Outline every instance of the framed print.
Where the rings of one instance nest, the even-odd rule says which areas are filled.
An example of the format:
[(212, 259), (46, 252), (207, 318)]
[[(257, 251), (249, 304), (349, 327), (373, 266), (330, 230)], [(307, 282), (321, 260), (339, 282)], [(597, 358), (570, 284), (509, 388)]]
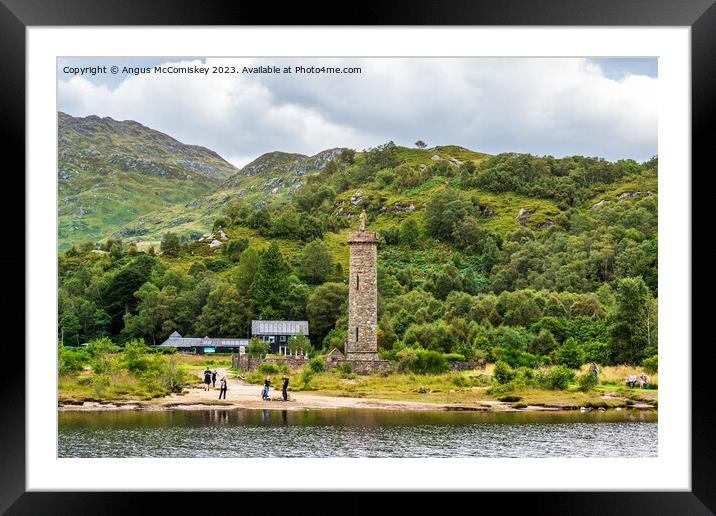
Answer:
[(438, 10), (419, 2), (404, 10), (373, 3), (358, 10), (350, 25), (291, 7), (277, 14), (264, 7), (216, 3), (203, 10), (187, 2), (112, 5), (102, 2), (2, 2), (4, 139), (25, 170), (26, 348), (8, 346), (14, 371), (6, 377), (2, 454), (3, 510), (15, 512), (123, 512), (136, 503), (129, 491), (199, 491), (198, 508), (212, 491), (390, 491), (470, 491), (494, 497), (513, 490), (545, 512), (627, 513), (636, 510), (707, 514), (715, 508), (707, 347), (692, 333), (692, 221), (692, 168), (704, 161), (712, 142), (715, 7), (708, 1), (671, 4), (552, 2), (491, 5), (448, 2)]

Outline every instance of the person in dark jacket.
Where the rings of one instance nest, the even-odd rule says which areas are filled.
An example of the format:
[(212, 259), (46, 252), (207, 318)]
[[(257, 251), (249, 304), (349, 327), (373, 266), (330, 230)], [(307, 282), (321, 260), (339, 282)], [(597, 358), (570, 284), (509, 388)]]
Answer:
[(287, 390), (289, 384), (289, 380), (287, 376), (284, 375), (282, 379), (282, 391), (283, 399), (284, 401), (288, 401), (288, 397)]
[(212, 385), (215, 389), (217, 376), (217, 372), (216, 370), (211, 373), (212, 381)]
[(211, 371), (207, 368), (204, 372), (204, 382), (207, 391), (210, 390), (211, 380), (212, 375)]
[(222, 394), (225, 401), (226, 400), (227, 384), (227, 380), (225, 376), (221, 378), (220, 385), (220, 390), (219, 399), (222, 399)]
[(265, 378), (264, 383), (264, 387), (262, 391), (262, 399), (264, 400), (268, 400), (269, 398), (270, 380), (270, 375)]

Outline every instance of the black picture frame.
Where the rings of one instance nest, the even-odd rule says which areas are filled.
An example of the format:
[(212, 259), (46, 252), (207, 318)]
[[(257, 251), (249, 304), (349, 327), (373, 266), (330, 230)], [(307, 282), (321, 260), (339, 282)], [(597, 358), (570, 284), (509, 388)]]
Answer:
[[(463, 0), (363, 1), (348, 15), (340, 15), (329, 5), (295, 2), (278, 5), (266, 2), (170, 0), (0, 0), (0, 134), (5, 157), (14, 157), (15, 171), (24, 170), (26, 28), (31, 26), (194, 25), (423, 25), (602, 26), (683, 26), (691, 28), (692, 132), (692, 169), (701, 168), (708, 174), (707, 160), (716, 139), (715, 123), (716, 87), (716, 0), (525, 0), (475, 1)], [(691, 492), (480, 493), (480, 504), (491, 501), (529, 504), (531, 513), (626, 514), (630, 513), (683, 514), (712, 514), (716, 509), (716, 417), (713, 413), (714, 388), (709, 373), (709, 342), (692, 339), (692, 488)], [(4, 413), (0, 427), (0, 510), (9, 514), (117, 514), (149, 506), (151, 497), (162, 497), (161, 503), (182, 507), (182, 513), (205, 507), (204, 497), (193, 497), (186, 493), (159, 494), (139, 493), (87, 493), (25, 492), (25, 393), (16, 375), (2, 375), (0, 396)], [(26, 317), (19, 287), (15, 297), (3, 300), (4, 315), (16, 323)], [(6, 341), (3, 352), (15, 371), (25, 370), (25, 353), (21, 346)], [(19, 244), (12, 258), (2, 258), (2, 263), (29, 274)], [(344, 495), (340, 506), (351, 513), (367, 501), (356, 493)], [(710, 306), (692, 303), (692, 321), (703, 321)], [(24, 181), (16, 176), (14, 202), (23, 203)], [(211, 494), (211, 506), (228, 497), (245, 495)], [(411, 504), (422, 505), (423, 495), (413, 495)], [(281, 499), (271, 496), (272, 505)], [(700, 219), (692, 214), (694, 224)]]

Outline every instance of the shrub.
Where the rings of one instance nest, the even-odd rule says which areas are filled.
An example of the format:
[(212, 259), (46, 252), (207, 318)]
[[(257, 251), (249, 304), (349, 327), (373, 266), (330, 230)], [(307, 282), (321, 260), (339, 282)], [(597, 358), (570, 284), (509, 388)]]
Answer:
[[(461, 342), (453, 348), (453, 353), (462, 355), (464, 361), (468, 361), (475, 360), (476, 356), (475, 349), (469, 344), (465, 342)], [(448, 360), (453, 360), (449, 358)]]
[(242, 238), (240, 239), (233, 239), (226, 242), (223, 248), (223, 252), (228, 259), (233, 262), (239, 262), (241, 253), (247, 248), (249, 244), (249, 240), (246, 238)]
[(276, 364), (269, 362), (262, 362), (258, 367), (258, 372), (264, 375), (273, 374), (279, 374), (279, 369)]
[(338, 373), (340, 377), (344, 378), (348, 377), (352, 375), (352, 368), (350, 364), (346, 362), (342, 362), (337, 365), (335, 369)]
[(97, 374), (109, 374), (116, 371), (120, 369), (121, 365), (116, 357), (108, 355), (101, 355), (91, 360), (90, 364), (93, 371)]
[(186, 372), (181, 368), (179, 366), (176, 359), (173, 357), (167, 361), (162, 377), (162, 385), (171, 392), (181, 392), (186, 382)]
[(449, 366), (444, 354), (436, 351), (428, 350), (419, 350), (417, 356), (417, 361), (415, 364), (415, 372), (424, 374), (431, 373), (441, 373), (449, 370)]
[[(386, 169), (380, 171), (376, 174), (375, 179), (381, 186), (385, 187), (392, 183), (395, 179), (395, 173), (391, 170)], [(381, 231), (381, 237), (383, 234)]]
[(537, 374), (537, 381), (544, 387), (551, 389), (558, 389), (562, 390), (567, 388), (574, 379), (575, 375), (574, 371), (564, 366), (560, 365), (555, 367), (544, 373)]
[(587, 391), (593, 389), (597, 385), (598, 381), (598, 375), (592, 372), (588, 371), (586, 374), (578, 376), (578, 386), (581, 391)]
[(302, 388), (305, 390), (310, 388), (310, 382), (315, 374), (308, 366), (303, 368), (300, 376), (300, 380), (302, 384)]
[(319, 357), (315, 357), (310, 360), (308, 364), (308, 368), (314, 373), (320, 373), (325, 371), (325, 364), (323, 360)]
[(500, 384), (505, 384), (509, 382), (515, 378), (516, 374), (515, 372), (509, 364), (503, 361), (498, 361), (495, 365), (493, 375), (496, 381)]
[(493, 349), (493, 354), (497, 361), (502, 361), (515, 368), (520, 367), (533, 367), (539, 363), (544, 361), (546, 357), (536, 356), (530, 353), (514, 348), (498, 348)]
[(417, 351), (412, 348), (406, 348), (399, 351), (394, 355), (397, 361), (397, 367), (399, 371), (403, 372), (414, 371), (414, 366), (417, 361)]
[(206, 268), (213, 272), (218, 272), (229, 268), (233, 265), (231, 262), (225, 259), (221, 258), (217, 258), (206, 263)]
[(658, 355), (654, 355), (644, 359), (642, 365), (646, 373), (650, 374), (654, 374), (658, 373)]
[(105, 390), (111, 385), (111, 381), (110, 377), (106, 374), (100, 374), (94, 376), (91, 383), (94, 392), (97, 398), (101, 398)]
[(213, 225), (212, 227), (214, 231), (216, 231), (223, 228), (228, 227), (229, 223), (230, 223), (228, 219), (224, 217), (217, 217), (214, 221)]
[(89, 362), (90, 358), (89, 354), (83, 349), (68, 349), (60, 346), (58, 350), (58, 371), (60, 375), (72, 375), (76, 374), (82, 370), (85, 364)]
[(150, 366), (149, 361), (146, 356), (149, 350), (143, 339), (133, 339), (125, 344), (123, 354), (122, 363), (130, 372), (135, 373), (146, 371)]
[[(161, 390), (162, 386), (160, 377), (159, 379), (154, 372), (148, 371), (142, 373), (140, 377), (140, 381), (142, 385), (148, 393), (154, 393)], [(114, 391), (117, 391), (116, 387)]]
[(445, 359), (449, 361), (456, 361), (463, 362), (467, 359), (466, 358), (463, 354), (452, 352), (453, 353), (448, 353), (444, 354)]
[(451, 382), (456, 386), (461, 387), (466, 387), (468, 383), (465, 377), (459, 374), (456, 375), (455, 375), (451, 378)]
[(521, 367), (514, 370), (515, 374), (516, 374), (515, 378), (519, 380), (527, 382), (534, 379), (534, 370), (528, 367)]
[(93, 357), (97, 357), (106, 354), (115, 353), (119, 351), (119, 347), (113, 343), (111, 339), (107, 337), (96, 339), (89, 342), (87, 346), (87, 352)]
[(507, 382), (509, 383), (497, 385), (492, 387), (487, 390), (487, 393), (494, 396), (500, 396), (506, 394), (511, 393), (517, 390), (517, 385), (513, 382)]
[(245, 374), (245, 378), (247, 383), (254, 384), (259, 384), (263, 385), (264, 380), (266, 375), (262, 375), (259, 371), (250, 371)]
[(395, 226), (390, 226), (381, 230), (380, 235), (387, 245), (395, 245), (399, 244), (400, 238), (400, 231), (399, 227)]
[(177, 353), (177, 348), (175, 347), (155, 347), (150, 350), (151, 353), (166, 355), (172, 355)]
[(476, 348), (478, 349), (474, 349), (472, 359), (478, 361), (476, 360), (484, 359), (482, 360), (487, 360), (488, 356), (488, 351), (484, 349), (482, 349)]
[(437, 351), (408, 348), (406, 348), (396, 353), (396, 357), (398, 361), (398, 370), (404, 372), (410, 371), (415, 373), (422, 374), (432, 373), (435, 374), (445, 372), (449, 370), (449, 365), (443, 353)]

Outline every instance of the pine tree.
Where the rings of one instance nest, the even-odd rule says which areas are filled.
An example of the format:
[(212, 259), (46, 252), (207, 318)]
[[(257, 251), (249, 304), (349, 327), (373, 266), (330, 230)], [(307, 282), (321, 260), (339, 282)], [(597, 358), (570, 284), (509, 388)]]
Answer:
[(282, 312), (283, 300), (288, 288), (288, 276), (290, 269), (281, 252), (276, 242), (272, 242), (269, 248), (261, 253), (258, 266), (253, 285), (253, 303), (256, 313), (265, 319), (280, 318)]
[(302, 279), (308, 283), (319, 284), (329, 280), (334, 270), (333, 263), (333, 258), (328, 247), (319, 240), (314, 240), (305, 246), (303, 250), (299, 267), (299, 272)]
[(647, 286), (641, 277), (626, 277), (619, 281), (616, 293), (617, 306), (612, 321), (611, 332), (615, 363), (628, 363), (633, 364), (640, 363), (645, 357), (645, 349), (648, 345), (647, 330), (647, 324), (650, 320), (647, 308), (650, 302), (650, 294)]

